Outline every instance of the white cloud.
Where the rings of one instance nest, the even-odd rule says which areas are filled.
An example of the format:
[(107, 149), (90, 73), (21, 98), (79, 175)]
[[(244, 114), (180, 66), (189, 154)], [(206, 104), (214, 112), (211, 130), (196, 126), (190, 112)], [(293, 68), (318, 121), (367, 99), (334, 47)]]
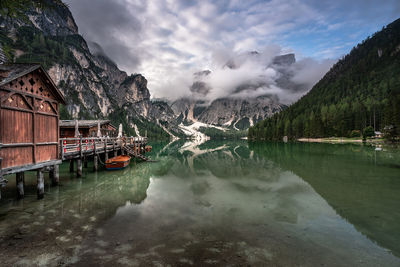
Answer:
[[(339, 3), (324, 5), (315, 0), (286, 0), (256, 1), (222, 0), (218, 1), (206, 0), (199, 1), (183, 0), (167, 0), (163, 1), (143, 0), (67, 0), (77, 21), (81, 33), (89, 40), (100, 44), (108, 56), (117, 63), (120, 68), (131, 73), (142, 73), (148, 80), (148, 86), (153, 97), (174, 98), (188, 94), (194, 72), (207, 69), (213, 70), (213, 75), (209, 78), (215, 87), (208, 97), (212, 98), (232, 93), (233, 85), (241, 81), (271, 75), (260, 67), (267, 64), (262, 65), (256, 62), (247, 62), (238, 70), (228, 70), (219, 68), (229, 59), (243, 52), (256, 50), (260, 52), (265, 61), (282, 52), (280, 47), (270, 45), (278, 42), (282, 47), (287, 47), (286, 41), (301, 31), (308, 35), (322, 30), (329, 31), (340, 29), (343, 24), (336, 22), (330, 22), (330, 17), (337, 15), (336, 9), (345, 5), (345, 0)], [(316, 68), (302, 69), (296, 74), (295, 80), (309, 79), (313, 82), (321, 77), (329, 64), (315, 62)], [(324, 58), (331, 57), (338, 57), (339, 48), (329, 47), (329, 41), (326, 46), (318, 48), (315, 54)], [(273, 92), (278, 89), (272, 86), (259, 88), (257, 92)], [(300, 61), (298, 65), (308, 66), (309, 61)], [(294, 46), (288, 50), (302, 52)], [(288, 95), (287, 99), (294, 99)]]

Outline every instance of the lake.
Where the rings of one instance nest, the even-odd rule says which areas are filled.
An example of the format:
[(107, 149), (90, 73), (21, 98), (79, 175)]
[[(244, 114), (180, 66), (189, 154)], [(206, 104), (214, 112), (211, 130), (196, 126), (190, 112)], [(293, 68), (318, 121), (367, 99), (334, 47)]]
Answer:
[(211, 141), (201, 144), (180, 141), (172, 143), (154, 143), (150, 156), (156, 162), (140, 163), (133, 162), (125, 170), (93, 172), (90, 163), (81, 179), (68, 172), (68, 164), (63, 164), (60, 169), (61, 186), (55, 187), (46, 184), (46, 194), (44, 200), (36, 200), (34, 172), (26, 176), (26, 199), (16, 201), (15, 196), (15, 178), (11, 175), (9, 184), (3, 191), (0, 206), (0, 258), (3, 266), (16, 265), (64, 265), (85, 266), (90, 265), (141, 266), (188, 265), (249, 266), (400, 266), (400, 150), (359, 145), (341, 145), (302, 143), (249, 143), (245, 141)]

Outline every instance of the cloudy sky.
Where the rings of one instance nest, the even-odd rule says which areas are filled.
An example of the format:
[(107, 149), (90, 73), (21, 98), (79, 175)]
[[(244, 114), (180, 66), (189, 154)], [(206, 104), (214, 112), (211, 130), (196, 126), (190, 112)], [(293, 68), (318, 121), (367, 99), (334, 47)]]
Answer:
[[(121, 69), (131, 73), (142, 73), (148, 80), (148, 86), (153, 97), (175, 98), (189, 94), (194, 72), (204, 70), (211, 70), (213, 74), (209, 79), (213, 88), (209, 98), (221, 97), (232, 93), (234, 82), (220, 82), (241, 77), (241, 82), (263, 72), (266, 68), (252, 61), (243, 64), (244, 68), (230, 72), (221, 68), (225, 60), (242, 55), (249, 51), (259, 51), (264, 58), (263, 65), (277, 55), (292, 52), (296, 54), (299, 73), (295, 73), (296, 79), (309, 79), (309, 84), (318, 81), (334, 62), (349, 51), (359, 42), (400, 16), (400, 1), (396, 0), (304, 0), (272, 0), (268, 1), (246, 0), (196, 1), (186, 0), (66, 0), (75, 18), (80, 32), (86, 39), (100, 44), (106, 53)], [(267, 69), (266, 79), (273, 81), (261, 93), (277, 89), (274, 83), (278, 75)], [(289, 101), (296, 100), (289, 97)]]

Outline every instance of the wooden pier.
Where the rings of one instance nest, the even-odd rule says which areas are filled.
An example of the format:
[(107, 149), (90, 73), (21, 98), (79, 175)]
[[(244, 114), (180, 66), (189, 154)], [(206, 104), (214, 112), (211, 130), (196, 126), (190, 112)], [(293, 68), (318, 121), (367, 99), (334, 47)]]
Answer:
[(147, 137), (91, 137), (85, 138), (79, 137), (81, 138), (60, 138), (60, 158), (63, 160), (70, 160), (70, 171), (74, 171), (74, 161), (76, 161), (77, 169), (77, 175), (79, 178), (82, 174), (82, 162), (86, 167), (88, 159), (93, 159), (93, 169), (97, 172), (101, 156), (104, 160), (103, 163), (108, 160), (110, 152), (112, 157), (119, 155), (123, 155), (127, 154), (133, 157), (146, 161), (148, 159), (144, 156), (145, 152), (145, 148), (147, 144)]
[(61, 138), (60, 143), (59, 160), (49, 161), (37, 164), (30, 164), (16, 168), (12, 168), (0, 169), (0, 177), (4, 187), (7, 182), (2, 176), (16, 173), (17, 198), (24, 198), (24, 171), (37, 170), (37, 189), (38, 199), (43, 198), (44, 194), (44, 173), (48, 172), (52, 185), (58, 185), (59, 181), (59, 165), (63, 161), (69, 161), (70, 167), (70, 172), (76, 172), (76, 177), (82, 177), (83, 167), (87, 167), (87, 162), (93, 160), (93, 170), (96, 171), (99, 169), (99, 165), (103, 164), (109, 158), (119, 155), (127, 155), (145, 161), (149, 159), (145, 156), (147, 141), (147, 137), (95, 137), (81, 138)]

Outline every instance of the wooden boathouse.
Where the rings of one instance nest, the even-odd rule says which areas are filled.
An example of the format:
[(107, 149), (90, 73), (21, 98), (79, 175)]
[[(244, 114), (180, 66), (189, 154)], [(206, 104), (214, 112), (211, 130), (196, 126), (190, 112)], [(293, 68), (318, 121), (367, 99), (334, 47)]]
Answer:
[(61, 162), (59, 154), (59, 104), (65, 104), (65, 100), (63, 95), (56, 86), (45, 70), (39, 64), (2, 64), (0, 67), (0, 182), (3, 187), (7, 181), (2, 176), (17, 173), (17, 187), (23, 190), (18, 192), (23, 196), (24, 171), (37, 170), (38, 188), (38, 198), (43, 197), (44, 191), (44, 181), (43, 174), (44, 168), (51, 169), (54, 183), (58, 183), (58, 166)]
[(118, 133), (115, 126), (111, 124), (110, 120), (60, 120), (60, 138), (72, 138), (77, 137), (76, 132), (76, 123), (78, 127), (79, 136), (86, 137), (98, 137), (98, 126), (100, 126), (100, 136), (116, 137)]

